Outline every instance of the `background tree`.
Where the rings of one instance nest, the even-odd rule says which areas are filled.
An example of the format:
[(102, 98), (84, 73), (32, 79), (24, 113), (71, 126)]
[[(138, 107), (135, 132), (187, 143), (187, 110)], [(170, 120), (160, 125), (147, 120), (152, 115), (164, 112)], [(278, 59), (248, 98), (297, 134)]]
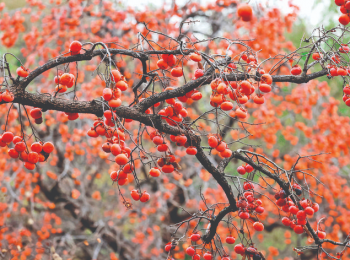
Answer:
[[(290, 3), (292, 13), (283, 14), (276, 8), (266, 9), (263, 4), (250, 5), (231, 0), (212, 2), (202, 6), (195, 2), (180, 6), (175, 2), (158, 9), (133, 10), (122, 5), (106, 1), (53, 1), (49, 2), (28, 1), (24, 7), (10, 10), (2, 3), (0, 28), (3, 54), (1, 60), (2, 135), (1, 140), (1, 239), (2, 257), (12, 259), (120, 259), (235, 259), (238, 254), (251, 259), (314, 258), (347, 258), (349, 194), (347, 171), (349, 167), (349, 118), (337, 112), (339, 104), (349, 105), (347, 27), (319, 28), (302, 37), (298, 44), (286, 40), (285, 33), (291, 31), (298, 9)], [(333, 81), (319, 83), (316, 79), (327, 75)], [(334, 93), (344, 93), (343, 102), (336, 99)]]

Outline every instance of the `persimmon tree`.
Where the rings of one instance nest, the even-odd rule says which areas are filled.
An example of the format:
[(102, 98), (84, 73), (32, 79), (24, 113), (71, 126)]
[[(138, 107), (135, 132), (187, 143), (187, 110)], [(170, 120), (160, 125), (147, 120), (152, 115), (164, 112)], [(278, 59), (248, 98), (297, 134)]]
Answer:
[[(1, 122), (3, 131), (0, 140), (1, 152), (1, 190), (3, 197), (0, 207), (2, 256), (14, 259), (98, 259), (110, 254), (110, 259), (235, 259), (239, 254), (245, 259), (272, 259), (277, 256), (292, 257), (291, 251), (281, 252), (273, 246), (264, 249), (263, 233), (284, 231), (285, 243), (304, 259), (347, 258), (349, 227), (347, 197), (350, 193), (345, 172), (349, 167), (349, 118), (337, 112), (340, 101), (350, 107), (349, 67), (348, 24), (349, 1), (335, 1), (341, 8), (340, 25), (332, 29), (318, 28), (302, 38), (298, 48), (283, 37), (285, 30), (291, 30), (299, 8), (290, 3), (292, 13), (283, 15), (277, 10), (234, 0), (212, 2), (202, 6), (194, 2), (179, 7), (175, 2), (159, 9), (138, 11), (107, 1), (52, 1), (48, 4), (38, 1), (29, 1), (21, 10), (9, 10), (1, 3), (1, 43), (6, 50), (1, 57)], [(342, 101), (331, 96), (331, 89), (326, 82), (317, 82), (322, 76), (331, 79), (333, 93), (343, 93)], [(291, 236), (298, 238), (298, 245), (292, 245)], [(15, 54), (16, 46), (22, 50)]]

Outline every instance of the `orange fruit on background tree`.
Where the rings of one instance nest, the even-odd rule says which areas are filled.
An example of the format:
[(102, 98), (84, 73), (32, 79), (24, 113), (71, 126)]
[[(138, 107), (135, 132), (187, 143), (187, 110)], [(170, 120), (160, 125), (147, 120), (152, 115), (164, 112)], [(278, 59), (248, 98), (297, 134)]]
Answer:
[[(348, 29), (350, 2), (335, 0), (335, 4), (340, 7), (338, 26), (325, 30), (321, 27), (305, 35), (296, 48), (288, 39), (287, 31), (293, 34), (293, 22), (298, 18), (298, 9), (291, 0), (287, 12), (271, 5), (235, 0), (179, 3), (175, 1), (170, 5), (148, 7), (143, 3), (136, 9), (124, 1), (51, 1), (20, 2), (15, 10), (0, 2), (0, 40), (5, 53), (1, 56), (0, 91), (1, 126), (0, 141), (0, 212), (2, 257), (13, 259), (81, 259), (188, 259), (236, 259), (238, 254), (247, 259), (285, 259), (293, 257), (295, 251), (311, 258), (349, 258), (347, 239), (349, 228), (348, 177), (350, 146), (348, 109), (350, 105)], [(285, 236), (271, 246), (271, 233)]]

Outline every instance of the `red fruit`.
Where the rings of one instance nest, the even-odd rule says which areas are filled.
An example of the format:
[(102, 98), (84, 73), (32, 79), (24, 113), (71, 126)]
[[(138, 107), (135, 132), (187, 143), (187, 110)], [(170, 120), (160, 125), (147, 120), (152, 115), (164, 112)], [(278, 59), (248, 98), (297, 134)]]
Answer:
[(237, 244), (236, 246), (235, 244), (234, 251), (238, 254), (244, 254), (245, 253), (245, 249), (243, 245), (241, 244)]
[(168, 65), (163, 59), (159, 59), (161, 60), (158, 60), (157, 64), (158, 68), (163, 70), (167, 69)]
[(176, 67), (171, 70), (171, 75), (174, 77), (181, 77), (183, 75), (183, 71), (181, 67)]
[(293, 230), (296, 225), (296, 221), (294, 219), (292, 222), (291, 220), (290, 226)]
[(170, 59), (175, 56), (172, 54), (162, 54), (161, 56), (164, 61), (168, 62), (168, 59)]
[(216, 149), (218, 152), (222, 152), (227, 148), (227, 144), (226, 143), (222, 141), (223, 142), (220, 142), (218, 146), (217, 145)]
[(300, 225), (306, 225), (307, 222), (306, 219), (297, 219), (297, 224)]
[(299, 210), (296, 215), (297, 218), (300, 219), (306, 219), (306, 215), (305, 211), (301, 210)]
[(132, 173), (134, 169), (134, 166), (133, 165), (129, 163), (130, 164), (126, 164), (123, 168), (123, 172), (127, 174)]
[(339, 17), (338, 21), (339, 19), (339, 23), (340, 23), (345, 26), (345, 25), (349, 24), (350, 20), (349, 16), (347, 14), (343, 14)]
[(242, 219), (247, 219), (251, 216), (250, 215), (249, 213), (244, 211), (245, 212), (241, 211), (238, 216)]
[(141, 196), (138, 190), (132, 190), (131, 193), (131, 197), (136, 201), (138, 201), (139, 200)]
[(199, 78), (203, 76), (204, 74), (203, 70), (199, 69), (197, 69), (194, 74), (195, 76), (195, 78)]
[(17, 144), (16, 142), (15, 149), (16, 151), (20, 153), (21, 152), (25, 151), (26, 150), (26, 146), (24, 142), (18, 142)]
[(300, 75), (302, 71), (301, 67), (298, 65), (296, 65), (292, 67), (291, 72), (292, 75)]
[(20, 153), (20, 158), (25, 162), (27, 162), (28, 157), (28, 153), (25, 151), (24, 151)]
[(165, 251), (168, 252), (171, 250), (172, 246), (171, 242), (170, 242), (166, 244), (165, 247)]
[(240, 165), (237, 169), (237, 172), (241, 175), (243, 175), (247, 172), (246, 171), (245, 167), (241, 166)]
[(226, 237), (226, 243), (230, 244), (234, 244), (235, 242), (235, 238), (231, 236), (227, 236), (229, 237)]
[(224, 151), (220, 153), (220, 157), (221, 156), (225, 158), (229, 158), (232, 154), (232, 151), (229, 149), (225, 149)]
[(70, 48), (69, 49), (72, 55), (76, 55), (79, 54), (82, 47), (82, 44), (78, 41), (74, 41), (70, 44)]
[(235, 70), (237, 67), (235, 63), (231, 62), (232, 63), (229, 63), (227, 67), (231, 70)]
[(46, 159), (44, 155), (40, 153), (38, 154), (39, 158), (39, 162), (44, 162)]
[(261, 92), (266, 93), (270, 92), (272, 88), (271, 87), (270, 85), (266, 84), (260, 84), (259, 89)]
[(118, 185), (121, 186), (125, 185), (126, 184), (128, 180), (125, 178), (119, 178), (118, 181)]
[(287, 214), (289, 211), (289, 207), (291, 207), (287, 204), (283, 206), (282, 207), (282, 211), (286, 212)]
[[(171, 54), (172, 55), (168, 55), (168, 58), (167, 56), (166, 61), (169, 66), (169, 67), (173, 67), (174, 66), (176, 62), (176, 58), (175, 56)], [(162, 54), (163, 60), (164, 58)]]
[(115, 158), (115, 162), (119, 165), (125, 165), (128, 161), (128, 159), (126, 155), (124, 154), (118, 154)]
[(294, 232), (297, 234), (302, 234), (304, 231), (303, 227), (300, 225), (296, 225), (294, 228)]
[(244, 104), (248, 102), (248, 97), (246, 95), (242, 95), (244, 96), (238, 97), (238, 100), (240, 104)]
[(344, 5), (345, 9), (347, 9), (349, 12), (350, 8), (350, 2), (348, 1), (346, 1), (345, 3), (345, 7)]
[(31, 117), (35, 119), (43, 117), (42, 116), (42, 112), (40, 108), (34, 108), (30, 110), (30, 113)]
[(30, 152), (28, 155), (28, 159), (27, 159), (29, 163), (30, 163), (34, 164), (38, 162), (39, 158), (38, 153), (34, 152)]
[(104, 100), (109, 101), (112, 99), (113, 95), (112, 90), (109, 88), (104, 88), (102, 94), (102, 95), (104, 99)]
[(19, 153), (14, 149), (12, 148), (8, 150), (8, 153), (11, 158), (18, 158), (19, 157)]
[(285, 205), (286, 204), (286, 200), (281, 198), (277, 200), (276, 203), (277, 205), (281, 207)]
[(121, 80), (117, 82), (115, 86), (122, 91), (126, 91), (128, 89), (128, 85), (125, 81)]
[(193, 53), (190, 55), (190, 59), (196, 62), (200, 62), (202, 59), (201, 55), (197, 53)]
[(315, 213), (318, 212), (319, 208), (319, 204), (318, 203), (314, 203), (312, 206), (312, 210), (313, 209)]
[(193, 146), (191, 146), (186, 149), (186, 153), (190, 155), (196, 155), (197, 153), (197, 149)]
[(237, 15), (242, 18), (243, 21), (250, 21), (251, 19), (253, 14), (251, 6), (247, 4), (240, 4), (237, 9)]
[(162, 144), (157, 146), (157, 150), (160, 152), (166, 152), (168, 150), (168, 146), (166, 144)]
[(211, 148), (216, 148), (218, 145), (218, 141), (216, 137), (212, 136), (210, 136), (208, 140), (208, 143)]
[(313, 216), (314, 212), (313, 208), (309, 207), (306, 207), (305, 210), (306, 215), (311, 216)]
[(282, 224), (286, 226), (290, 226), (291, 222), (291, 220), (287, 217), (283, 217), (282, 220)]
[(127, 179), (125, 178), (127, 178), (127, 174), (122, 170), (121, 169), (118, 173), (117, 180)]
[(339, 6), (341, 6), (345, 4), (345, 0), (335, 0), (335, 4)]
[(196, 233), (194, 234), (192, 234), (190, 238), (192, 242), (193, 241), (195, 242), (199, 240), (200, 240), (201, 237), (200, 234)]
[(113, 115), (112, 112), (113, 111), (107, 110), (103, 112), (105, 113), (104, 114), (105, 118), (109, 119), (110, 120), (111, 120)]
[(9, 143), (13, 141), (14, 137), (14, 136), (12, 132), (5, 132), (2, 136), (1, 138), (2, 142), (7, 143)]
[(249, 95), (250, 93), (251, 87), (252, 87), (250, 83), (251, 82), (246, 81), (242, 81), (240, 85), (241, 89), (241, 91), (244, 95), (245, 94)]
[(15, 144), (18, 142), (22, 141), (23, 140), (22, 137), (19, 136), (15, 136), (12, 141), (14, 145)]
[(68, 119), (71, 120), (75, 120), (79, 118), (79, 114), (77, 113), (70, 113), (66, 112), (67, 116), (68, 114)]
[(340, 8), (341, 13), (346, 14), (347, 14), (347, 10), (348, 11), (345, 7), (345, 5), (342, 5)]
[(305, 199), (304, 201), (303, 199), (300, 203), (301, 206), (305, 209), (308, 205), (308, 201)]
[(226, 101), (222, 103), (220, 107), (222, 110), (227, 111), (232, 110), (233, 106), (233, 105), (230, 101)]
[(161, 173), (159, 169), (157, 168), (152, 168), (149, 172), (149, 174), (153, 177), (159, 177)]
[(261, 77), (261, 82), (266, 84), (270, 84), (268, 85), (272, 84), (273, 80), (270, 74), (263, 74)]
[(121, 79), (122, 75), (121, 74), (118, 70), (114, 69), (115, 70), (111, 70), (111, 78), (113, 82), (117, 82)]
[(244, 167), (246, 172), (250, 173), (251, 172), (255, 169), (250, 165), (249, 164)]
[(263, 231), (264, 229), (264, 225), (260, 222), (256, 222), (253, 224), (253, 228), (257, 231)]
[(69, 73), (66, 73), (62, 74), (59, 81), (61, 85), (67, 86), (71, 81), (71, 79), (72, 79), (70, 74)]
[(326, 235), (326, 232), (322, 231), (317, 231), (317, 234), (320, 239), (325, 239)]
[(102, 146), (102, 150), (107, 153), (110, 153), (111, 151), (111, 144), (109, 143), (104, 143)]
[(12, 102), (14, 99), (14, 95), (10, 92), (6, 90), (6, 91), (1, 94), (1, 97), (4, 102)]
[(259, 206), (255, 208), (256, 213), (261, 214), (264, 212), (264, 207), (260, 206)]
[(164, 139), (160, 136), (156, 135), (158, 136), (155, 136), (152, 140), (154, 144), (159, 145), (163, 144), (164, 143)]
[(75, 80), (75, 76), (73, 74), (69, 74), (70, 76), (70, 80), (68, 84), (67, 83), (67, 88), (72, 88), (74, 86)]
[(247, 190), (254, 189), (254, 187), (253, 183), (249, 182), (244, 182), (243, 186), (244, 190)]
[(50, 142), (45, 142), (42, 148), (44, 152), (49, 153), (51, 153), (54, 149), (54, 145)]
[(346, 44), (342, 44), (339, 48), (339, 52), (344, 53), (349, 53), (350, 49), (348, 45)]
[(343, 90), (344, 94), (349, 95), (350, 95), (350, 87), (348, 86), (344, 87)]
[(165, 164), (164, 159), (163, 158), (159, 158), (157, 161), (157, 163), (159, 167), (163, 167)]
[(212, 254), (210, 253), (205, 253), (203, 256), (204, 259), (207, 260), (212, 260), (213, 258)]
[(217, 86), (217, 92), (220, 94), (228, 94), (228, 92), (227, 85), (223, 82), (221, 83)]
[(289, 208), (289, 212), (295, 215), (296, 214), (298, 213), (299, 209), (295, 206), (290, 206)]
[(187, 141), (187, 137), (183, 135), (175, 137), (176, 143), (181, 146), (185, 144)]
[(247, 201), (250, 203), (254, 202), (255, 198), (252, 196), (250, 195), (246, 197)]
[(200, 255), (199, 254), (195, 254), (192, 258), (192, 260), (200, 260)]
[(56, 92), (63, 93), (67, 91), (67, 86), (65, 85), (60, 84), (56, 86), (55, 89)]
[(346, 70), (342, 68), (338, 68), (337, 70), (337, 74), (341, 76), (346, 76), (347, 74), (347, 70)]
[(243, 110), (241, 109), (243, 108), (238, 107), (235, 112), (235, 114), (238, 118), (243, 119), (247, 117), (247, 112)]
[(313, 53), (312, 58), (315, 60), (320, 60), (321, 58), (321, 57), (320, 53)]
[(110, 150), (113, 155), (116, 156), (122, 153), (120, 152), (122, 151), (120, 145), (118, 144), (114, 144), (110, 146)]
[(170, 173), (174, 171), (174, 166), (171, 164), (167, 165), (162, 166), (162, 171), (165, 173)]
[(193, 247), (189, 247), (186, 249), (186, 253), (190, 256), (194, 256), (195, 254), (195, 249)]
[(265, 101), (264, 97), (262, 95), (258, 96), (260, 95), (255, 95), (253, 99), (253, 101), (255, 104), (259, 104), (260, 105), (264, 103)]
[(338, 76), (338, 72), (337, 68), (334, 68), (334, 67), (330, 69), (330, 73), (332, 77), (333, 76), (334, 78), (334, 76)]
[(25, 162), (24, 164), (25, 168), (27, 168), (29, 170), (34, 170), (35, 168), (35, 164), (29, 163), (30, 162)]
[(146, 192), (143, 192), (140, 198), (141, 203), (142, 202), (146, 202), (150, 199), (150, 195)]
[(16, 72), (19, 77), (27, 77), (29, 74), (30, 73), (23, 68), (24, 67), (20, 67), (18, 68), (17, 68)]

